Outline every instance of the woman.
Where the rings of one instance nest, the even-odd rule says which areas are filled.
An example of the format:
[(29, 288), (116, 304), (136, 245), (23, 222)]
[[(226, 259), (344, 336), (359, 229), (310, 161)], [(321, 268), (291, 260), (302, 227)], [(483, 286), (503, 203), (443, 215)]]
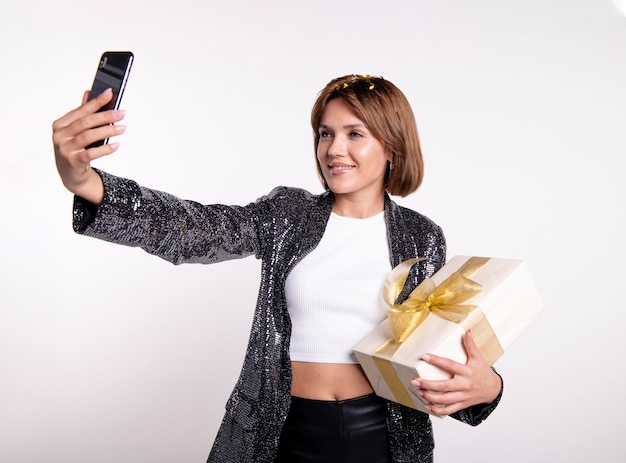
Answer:
[[(377, 397), (352, 352), (352, 346), (386, 317), (386, 310), (379, 295), (386, 275), (400, 262), (415, 257), (427, 258), (414, 266), (409, 280), (413, 287), (439, 269), (445, 262), (445, 240), (439, 227), (423, 215), (393, 203), (388, 194), (405, 196), (416, 190), (422, 182), (423, 166), (416, 124), (409, 104), (402, 92), (389, 81), (376, 77), (351, 75), (332, 80), (318, 95), (311, 116), (319, 174), (326, 191), (318, 196), (299, 189), (280, 187), (247, 206), (202, 205), (149, 189), (90, 167), (91, 160), (116, 152), (118, 142), (85, 150), (92, 142), (124, 133), (123, 111), (96, 112), (112, 98), (108, 91), (66, 114), (53, 124), (53, 139), (58, 171), (65, 186), (74, 194), (74, 231), (128, 246), (138, 246), (173, 263), (194, 262), (212, 263), (253, 254), (262, 260), (261, 283), (251, 334), (241, 375), (226, 406), (226, 412), (208, 462), (432, 462), (433, 440), (429, 415)], [(465, 365), (429, 354), (423, 359), (451, 373), (450, 381), (413, 381), (414, 391), (432, 403), (431, 410), (476, 426), (494, 410), (502, 394), (502, 380), (481, 357), (469, 332), (462, 339), (469, 358)]]

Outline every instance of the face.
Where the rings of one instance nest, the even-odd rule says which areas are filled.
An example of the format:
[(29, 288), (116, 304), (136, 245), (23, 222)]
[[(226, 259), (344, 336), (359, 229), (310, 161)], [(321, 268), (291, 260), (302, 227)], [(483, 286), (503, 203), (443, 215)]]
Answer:
[(362, 121), (356, 116), (342, 99), (338, 98), (330, 101), (326, 106), (322, 114), (319, 130), (320, 137), (317, 152), (317, 158), (325, 180), (330, 189), (335, 195), (336, 201), (342, 199), (350, 199), (354, 201), (362, 201), (366, 200), (379, 201), (384, 197), (384, 181), (387, 165), (391, 160), (391, 156), (380, 141), (374, 137)]

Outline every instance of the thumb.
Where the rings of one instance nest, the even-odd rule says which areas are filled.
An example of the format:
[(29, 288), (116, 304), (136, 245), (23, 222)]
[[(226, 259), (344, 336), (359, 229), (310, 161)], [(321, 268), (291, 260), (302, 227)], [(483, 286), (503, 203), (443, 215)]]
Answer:
[(477, 358), (483, 358), (477, 346), (474, 341), (471, 329), (468, 329), (465, 333), (463, 337), (463, 344), (467, 354), (468, 362), (472, 359)]

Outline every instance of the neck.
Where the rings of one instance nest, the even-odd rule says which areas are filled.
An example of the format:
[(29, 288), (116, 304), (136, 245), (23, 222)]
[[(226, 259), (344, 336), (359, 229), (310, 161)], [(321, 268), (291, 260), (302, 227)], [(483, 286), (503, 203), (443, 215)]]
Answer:
[(374, 200), (371, 199), (359, 201), (352, 200), (344, 196), (339, 196), (335, 195), (335, 200), (333, 206), (333, 212), (341, 216), (353, 218), (366, 218), (371, 217), (383, 211), (384, 209), (384, 194)]

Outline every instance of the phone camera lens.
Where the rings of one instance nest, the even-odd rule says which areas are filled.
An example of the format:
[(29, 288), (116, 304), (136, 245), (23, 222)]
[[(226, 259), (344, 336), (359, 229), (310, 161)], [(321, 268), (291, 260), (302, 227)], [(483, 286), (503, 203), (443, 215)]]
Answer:
[(100, 64), (100, 68), (104, 68), (106, 66), (107, 62), (107, 57), (103, 57), (101, 60)]

